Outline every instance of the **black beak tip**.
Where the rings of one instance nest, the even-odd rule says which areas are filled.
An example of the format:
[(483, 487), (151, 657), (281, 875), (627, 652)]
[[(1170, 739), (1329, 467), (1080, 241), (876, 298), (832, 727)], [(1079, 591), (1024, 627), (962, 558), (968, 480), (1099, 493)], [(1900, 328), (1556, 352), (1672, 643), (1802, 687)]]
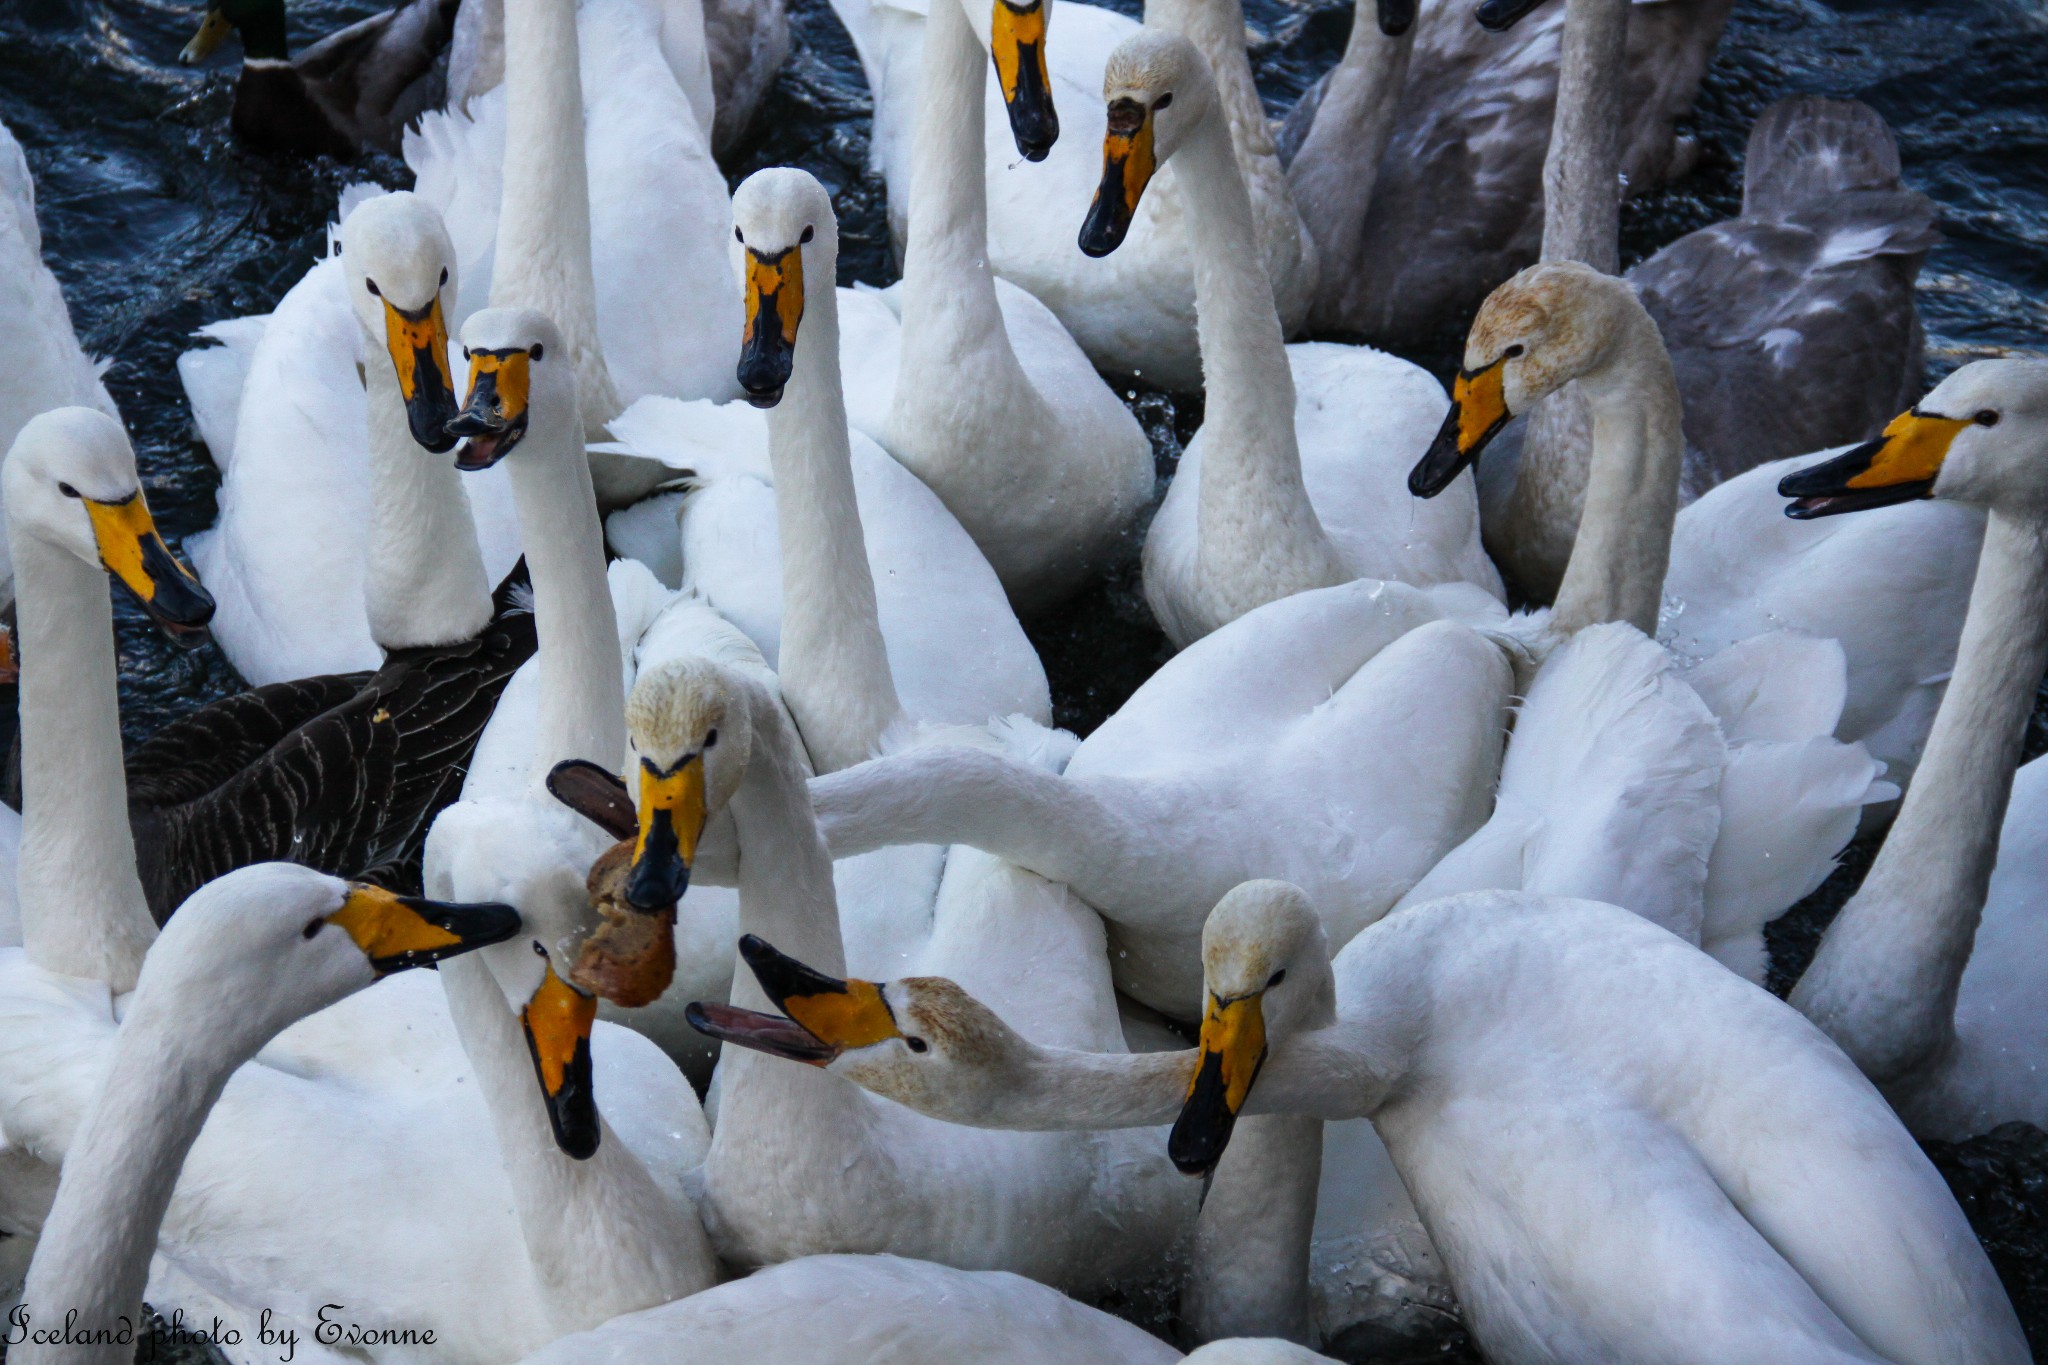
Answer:
[(689, 869), (678, 860), (645, 860), (632, 871), (625, 888), (625, 898), (633, 909), (650, 914), (661, 914), (675, 907), (683, 898), (689, 882)]
[(1542, 4), (1545, 0), (1482, 0), (1474, 15), (1481, 27), (1490, 32), (1504, 32)]
[(1416, 15), (1416, 0), (1378, 0), (1378, 21), (1381, 32), (1387, 37), (1397, 37), (1407, 32), (1414, 22)]
[(780, 403), (784, 393), (784, 385), (777, 385), (770, 389), (747, 389), (745, 395), (748, 403), (758, 409), (772, 409)]
[(600, 1130), (593, 1117), (588, 1121), (558, 1114), (551, 1114), (558, 1148), (566, 1155), (577, 1161), (589, 1160), (596, 1153), (600, 1145)]

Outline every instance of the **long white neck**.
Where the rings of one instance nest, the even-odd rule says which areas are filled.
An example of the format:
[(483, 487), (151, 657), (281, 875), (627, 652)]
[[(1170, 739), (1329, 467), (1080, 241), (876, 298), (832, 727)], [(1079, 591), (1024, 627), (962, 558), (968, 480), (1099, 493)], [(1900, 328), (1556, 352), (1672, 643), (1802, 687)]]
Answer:
[[(926, 23), (918, 113), (913, 136), (911, 189), (902, 286), (901, 372), (905, 375), (972, 374), (977, 403), (1010, 411), (1014, 420), (1045, 420), (1044, 405), (1017, 360), (999, 310), (987, 242), (984, 93), (990, 59), (957, 0), (935, 0)], [(952, 447), (916, 437), (933, 422), (932, 413), (959, 407), (954, 386), (913, 382), (898, 385), (889, 425), (921, 465), (945, 460)], [(1015, 431), (1019, 449), (1029, 449), (1030, 430)]]
[(589, 192), (575, 0), (504, 0), (504, 54), (507, 113), (503, 187), (490, 300), (491, 307), (530, 307), (554, 320), (575, 363), (585, 438), (603, 440), (603, 427), (623, 407), (605, 363), (597, 329)]
[(769, 454), (774, 477), (783, 587), (783, 617), (778, 669), (784, 700), (795, 718), (816, 771), (829, 773), (872, 757), (886, 728), (902, 713), (885, 648), (855, 492), (839, 361), (839, 331), (832, 251), (814, 251), (818, 269), (804, 272), (809, 286), (790, 379), (781, 402), (768, 412)]
[(1607, 274), (1618, 273), (1622, 98), (1622, 83), (1630, 0), (1569, 0), (1560, 42), (1560, 65), (1552, 135), (1544, 166), (1545, 209), (1542, 260), (1579, 260)]
[(370, 488), (373, 509), (367, 558), (366, 597), (371, 636), (383, 650), (448, 644), (475, 637), (489, 621), (493, 604), (470, 506), (451, 456), (431, 454), (413, 441), (394, 369), (383, 362), (380, 345), (372, 345), (367, 368)]
[(546, 411), (540, 393), (531, 408), (533, 429), (507, 459), (533, 590), (540, 674), (539, 721), (532, 777), (539, 783), (556, 763), (574, 758), (614, 767), (627, 752), (617, 620), (609, 590), (601, 526), (577, 426), (567, 413)]
[(1269, 281), (1257, 249), (1250, 199), (1233, 154), (1224, 119), (1213, 115), (1203, 118), (1171, 160), (1186, 199), (1203, 210), (1187, 214), (1207, 401), (1198, 508), (1198, 569), (1204, 586), (1230, 619), (1270, 600), (1345, 580), (1344, 569), (1306, 494), (1294, 424), (1295, 391)]
[(1954, 1038), (1954, 1011), (1961, 977), (1970, 957), (2034, 694), (2048, 659), (2048, 520), (1992, 510), (1953, 674), (1899, 814), (1860, 889), (1839, 914), (1790, 1000), (1835, 1040), (1869, 1077), (1883, 1085), (1940, 1059)]
[(101, 980), (117, 993), (131, 989), (156, 932), (139, 880), (129, 822), (119, 719), (112, 615), (107, 574), (17, 524), (9, 527), (17, 600), (20, 666), (19, 697), (23, 809), (17, 875), (23, 938), (31, 961), (46, 971)]
[(1624, 311), (1605, 362), (1577, 382), (1592, 418), (1592, 454), (1579, 530), (1556, 599), (1552, 627), (1562, 637), (1593, 624), (1623, 620), (1654, 637), (1671, 546), (1684, 453), (1679, 394), (1670, 360), (1648, 315), (1633, 308)]
[[(71, 1310), (80, 1331), (118, 1327), (122, 1318), (139, 1325), (151, 1257), (185, 1157), (233, 1071), (260, 1047), (260, 1038), (242, 1046), (138, 997), (122, 1026), (102, 1088), (64, 1159), (63, 1178), (41, 1233), (22, 1299), (34, 1327), (60, 1327)], [(8, 1359), (21, 1365), (125, 1365), (136, 1356), (134, 1345), (24, 1345), (11, 1347)]]
[(1312, 124), (1288, 172), (1301, 215), (1321, 253), (1324, 294), (1342, 294), (1362, 268), (1358, 253), (1381, 159), (1394, 130), (1419, 20), (1398, 38), (1383, 34), (1368, 7), (1357, 14), (1343, 58), (1330, 74)]
[(694, 1209), (681, 1193), (663, 1190), (636, 1156), (602, 1120), (598, 1151), (586, 1161), (567, 1157), (555, 1143), (522, 1029), (483, 957), (471, 954), (439, 964), (452, 1018), (488, 1107), (532, 1265), (543, 1292), (549, 1320), (560, 1334), (586, 1330), (616, 1315), (657, 1305), (709, 1287), (719, 1279), (717, 1261)]

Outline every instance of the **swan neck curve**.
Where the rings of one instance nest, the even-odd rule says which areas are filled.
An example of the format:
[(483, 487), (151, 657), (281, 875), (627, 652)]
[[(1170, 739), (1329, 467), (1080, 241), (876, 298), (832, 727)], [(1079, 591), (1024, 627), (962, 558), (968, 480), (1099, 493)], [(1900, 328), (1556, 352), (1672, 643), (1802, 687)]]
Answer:
[(1631, 0), (1568, 0), (1560, 42), (1560, 62), (1553, 128), (1543, 170), (1544, 201), (1543, 261), (1577, 260), (1610, 275), (1620, 272), (1618, 247), (1621, 161), (1622, 80)]
[(412, 440), (396, 376), (372, 346), (367, 368), (370, 487), (372, 506), (364, 592), (372, 640), (383, 650), (450, 644), (478, 636), (492, 617), (492, 598), (470, 506), (450, 455), (429, 453)]
[(1954, 1037), (1954, 1008), (1984, 904), (2034, 695), (2048, 658), (2048, 519), (1991, 511), (1954, 669), (1911, 786), (1866, 880), (1829, 928), (1812, 964), (1790, 998), (1827, 1033), (1881, 1086), (1939, 1059)]
[(767, 413), (769, 454), (774, 480), (783, 586), (783, 617), (778, 669), (782, 691), (816, 771), (829, 772), (861, 762), (875, 753), (885, 730), (902, 713), (883, 639), (855, 490), (839, 360), (839, 332), (834, 257), (828, 237), (810, 249), (819, 259), (805, 271), (806, 302), (790, 379), (781, 402)]
[(116, 655), (108, 580), (103, 572), (16, 523), (10, 525), (20, 648), (19, 707), (23, 809), (17, 875), (23, 941), (31, 962), (49, 972), (104, 981), (116, 994), (133, 989), (145, 954), (157, 935), (139, 879), (129, 821), (116, 680)]
[(1418, 23), (1398, 37), (1387, 37), (1370, 18), (1354, 24), (1344, 55), (1331, 72), (1311, 126), (1289, 169), (1289, 180), (1303, 221), (1317, 245), (1325, 278), (1323, 292), (1336, 296), (1352, 289), (1352, 276), (1366, 267), (1357, 257), (1380, 163), (1395, 128)]

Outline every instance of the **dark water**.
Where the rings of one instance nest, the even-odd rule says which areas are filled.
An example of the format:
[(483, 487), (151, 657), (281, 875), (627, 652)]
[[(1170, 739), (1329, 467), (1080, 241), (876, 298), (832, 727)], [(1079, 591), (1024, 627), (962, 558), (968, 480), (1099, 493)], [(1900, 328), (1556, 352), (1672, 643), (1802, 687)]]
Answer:
[[(192, 431), (172, 364), (195, 326), (226, 316), (266, 311), (311, 262), (339, 188), (359, 178), (406, 185), (403, 164), (381, 157), (349, 165), (268, 160), (239, 151), (225, 136), (233, 66), (187, 72), (174, 59), (196, 24), (199, 5), (142, 0), (0, 0), (0, 115), (21, 140), (36, 175), (45, 246), (87, 349), (114, 362), (107, 381), (134, 434), (151, 503), (173, 540), (212, 522), (217, 477)], [(1741, 0), (1686, 129), (1703, 147), (1697, 170), (1684, 181), (1633, 201), (1624, 212), (1624, 259), (1633, 262), (1683, 233), (1736, 212), (1743, 141), (1755, 112), (1783, 94), (1810, 92), (1865, 99), (1897, 130), (1910, 184), (1939, 201), (1944, 235), (1920, 281), (1933, 378), (1977, 356), (2042, 352), (2048, 335), (2048, 0)], [(842, 221), (841, 282), (892, 280), (881, 181), (866, 170), (868, 95), (850, 44), (823, 0), (794, 0), (795, 51), (753, 135), (726, 169), (734, 180), (766, 164), (802, 164), (832, 190)], [(1113, 710), (1167, 655), (1136, 591), (1135, 536), (1125, 563), (1100, 587), (1030, 630), (1048, 663), (1060, 722), (1086, 732)], [(2048, 1332), (2048, 1138), (2002, 1133), (1936, 1152), (2042, 1343)], [(243, 685), (216, 650), (174, 651), (123, 600), (119, 603), (124, 727), (132, 744), (174, 716)], [(1278, 115), (1341, 53), (1351, 18), (1345, 0), (1246, 0), (1255, 71), (1271, 114)], [(1155, 441), (1162, 485), (1200, 416), (1199, 396), (1136, 392), (1130, 399)], [(1852, 888), (1875, 845), (1865, 842), (1825, 890), (1774, 936), (1773, 949), (1789, 965)], [(382, 7), (374, 0), (291, 0), (296, 44)], [(1359, 1342), (1345, 1354), (1357, 1359), (1470, 1359), (1461, 1343)]]

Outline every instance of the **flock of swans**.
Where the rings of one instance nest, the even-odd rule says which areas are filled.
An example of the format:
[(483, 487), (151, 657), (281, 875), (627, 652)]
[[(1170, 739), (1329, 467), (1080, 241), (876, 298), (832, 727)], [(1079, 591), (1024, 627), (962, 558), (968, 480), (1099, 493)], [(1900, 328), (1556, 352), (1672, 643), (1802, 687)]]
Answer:
[[(1275, 134), (1254, 90), (1237, 0), (1152, 0), (1143, 24), (1073, 0), (842, 0), (865, 69), (903, 280), (842, 289), (833, 202), (808, 172), (769, 168), (728, 191), (718, 168), (789, 45), (779, 5), (703, 0), (416, 0), (289, 56), (281, 0), (214, 0), (187, 61), (240, 33), (237, 135), (292, 152), (402, 146), (417, 188), (344, 192), (326, 252), (268, 315), (215, 322), (178, 368), (221, 479), (218, 521), (175, 556), (155, 527), (130, 441), (42, 261), (26, 160), (0, 142), (0, 492), (20, 715), (20, 809), (0, 818), (0, 1280), (14, 1365), (125, 1365), (141, 1305), (215, 1327), (235, 1362), (278, 1359), (260, 1328), (288, 1322), (310, 1362), (1169, 1362), (1181, 1352), (1090, 1302), (1160, 1303), (1206, 1365), (1295, 1365), (1360, 1323), (1402, 1331), (1455, 1311), (1489, 1361), (2025, 1362), (2029, 1348), (1989, 1260), (1918, 1142), (2048, 1119), (2041, 899), (2048, 883), (2048, 770), (2019, 757), (2048, 650), (2048, 363), (1977, 361), (1925, 392), (1912, 286), (1934, 217), (1870, 109), (1811, 97), (1773, 105), (1752, 133), (1741, 213), (1617, 275), (1619, 186), (1684, 171), (1675, 135), (1730, 0), (1365, 6), (1341, 62)], [(1142, 537), (1143, 596), (1177, 653), (1085, 739), (1054, 729), (1047, 677), (1023, 629), (1127, 554), (1156, 495), (1149, 441), (1103, 373), (1205, 392), (1205, 417)], [(177, 639), (210, 632), (254, 689), (191, 713), (123, 756), (109, 579)], [(1764, 991), (1764, 925), (1819, 885), (1852, 835), (1890, 820), (1882, 850), (1787, 1002)], [(1409, 339), (1450, 322), (1466, 334), (1453, 387), (1389, 353), (1300, 331)]]

